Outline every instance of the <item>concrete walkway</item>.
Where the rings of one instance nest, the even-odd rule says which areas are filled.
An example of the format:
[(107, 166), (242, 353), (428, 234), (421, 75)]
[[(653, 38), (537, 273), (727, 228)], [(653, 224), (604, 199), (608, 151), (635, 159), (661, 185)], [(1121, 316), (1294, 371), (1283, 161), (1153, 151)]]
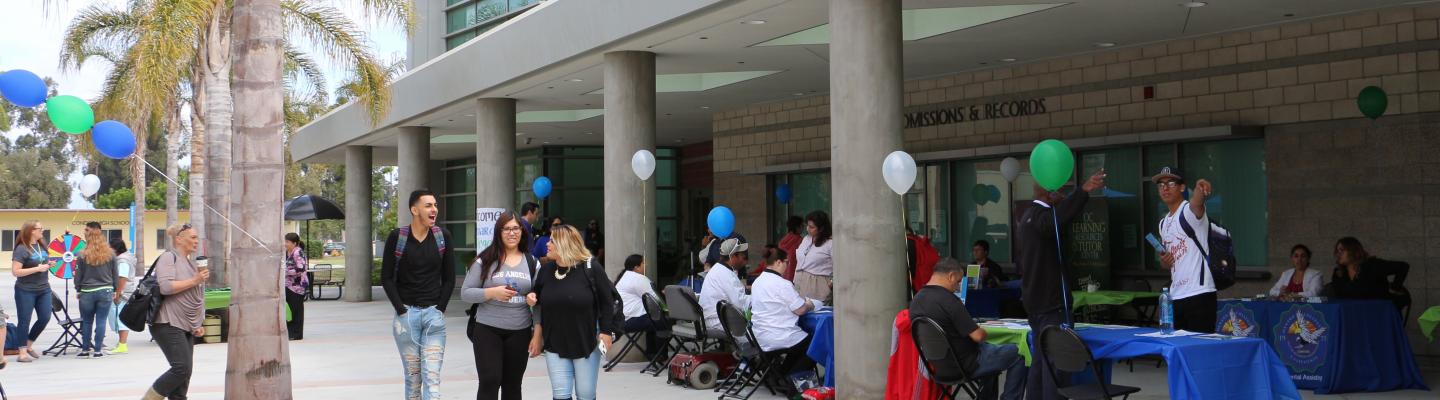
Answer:
[[(377, 302), (351, 303), (336, 301), (312, 301), (307, 303), (306, 341), (290, 342), (293, 390), (296, 399), (396, 399), (402, 397), (401, 367), (390, 333), (391, 310), (378, 286), (373, 292)], [(130, 353), (97, 359), (75, 359), (73, 355), (56, 358), (47, 356), (33, 363), (18, 363), (12, 355), (9, 366), (0, 372), (0, 380), (11, 399), (138, 399), (155, 377), (168, 368), (161, 353), (145, 333), (137, 333), (130, 338)], [(662, 378), (637, 373), (643, 364), (623, 364), (600, 377), (599, 397), (640, 399), (715, 398), (715, 393), (690, 390), (666, 384)], [(472, 352), (463, 328), (463, 304), (456, 302), (449, 307), (448, 350), (446, 354), (442, 384), (445, 397), (455, 399), (474, 397), (477, 384)], [(196, 345), (196, 368), (190, 391), (192, 399), (223, 399), (226, 344)], [(1144, 391), (1131, 399), (1165, 399), (1166, 395), (1165, 369), (1137, 362), (1134, 373), (1117, 366), (1115, 383), (1142, 387)], [(523, 386), (525, 399), (551, 399), (544, 361), (538, 358), (530, 360)], [(1408, 391), (1340, 396), (1318, 396), (1302, 391), (1306, 399), (1434, 399), (1434, 392)], [(0, 301), (14, 316), (13, 279), (0, 279)], [(45, 348), (57, 337), (59, 331), (53, 322), (36, 347)], [(1432, 386), (1440, 383), (1440, 368), (1429, 364), (1425, 378)], [(760, 389), (754, 399), (779, 399)], [(114, 343), (114, 333), (107, 333), (107, 343)], [(56, 280), (55, 288), (63, 288), (61, 281)]]

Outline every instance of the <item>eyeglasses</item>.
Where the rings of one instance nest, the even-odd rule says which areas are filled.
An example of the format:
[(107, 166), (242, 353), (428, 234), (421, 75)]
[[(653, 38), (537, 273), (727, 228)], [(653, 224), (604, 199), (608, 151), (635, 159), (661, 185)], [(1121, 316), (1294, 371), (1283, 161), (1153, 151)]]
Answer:
[(179, 230), (177, 231), (177, 235), (178, 233), (182, 233), (193, 228), (192, 227), (191, 225), (187, 223), (188, 224), (183, 224)]
[(512, 233), (518, 233), (520, 232), (524, 229), (520, 227), (504, 227), (503, 229), (502, 227), (502, 232), (507, 234)]
[(1157, 182), (1157, 186), (1161, 188), (1172, 188), (1180, 186), (1182, 183), (1178, 181), (1172, 180), (1165, 181)]

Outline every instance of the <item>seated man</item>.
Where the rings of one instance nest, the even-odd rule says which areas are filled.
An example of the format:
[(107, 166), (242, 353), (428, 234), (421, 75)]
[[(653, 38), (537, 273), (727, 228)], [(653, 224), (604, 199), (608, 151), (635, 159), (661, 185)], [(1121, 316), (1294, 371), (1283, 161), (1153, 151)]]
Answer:
[[(777, 370), (783, 373), (777, 376), (789, 376), (790, 373), (814, 368), (814, 363), (806, 354), (812, 338), (798, 326), (799, 316), (821, 306), (820, 300), (808, 299), (801, 296), (791, 281), (784, 279), (783, 273), (787, 268), (785, 251), (777, 249), (769, 254), (765, 261), (766, 268), (756, 280), (752, 288), (751, 307), (752, 315), (751, 323), (761, 350), (765, 352), (784, 351), (785, 355), (783, 362)], [(780, 385), (785, 389), (793, 389), (786, 385)]]
[(708, 336), (718, 338), (725, 338), (717, 310), (717, 303), (723, 299), (738, 309), (743, 310), (750, 308), (750, 295), (746, 294), (746, 288), (735, 271), (743, 271), (748, 260), (748, 244), (741, 239), (724, 239), (719, 248), (723, 258), (712, 265), (705, 277), (698, 299), (703, 312), (705, 325)]
[[(965, 272), (965, 267), (953, 258), (946, 258), (937, 263), (928, 284), (918, 292), (910, 305), (910, 315), (913, 320), (920, 317), (927, 317), (938, 323), (945, 332), (962, 368), (968, 372), (966, 376), (980, 376), (1004, 370), (1006, 378), (1004, 396), (1006, 400), (1022, 398), (1028, 371), (1014, 344), (999, 346), (985, 342), (986, 331), (979, 328), (955, 293)], [(981, 399), (996, 399), (998, 377), (992, 377), (982, 381)]]

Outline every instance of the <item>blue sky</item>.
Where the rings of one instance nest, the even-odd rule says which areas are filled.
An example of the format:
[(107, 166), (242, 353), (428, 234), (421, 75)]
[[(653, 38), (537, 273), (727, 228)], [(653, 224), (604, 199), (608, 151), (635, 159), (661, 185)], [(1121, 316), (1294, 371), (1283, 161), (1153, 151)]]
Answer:
[[(0, 0), (6, 5), (0, 15), (0, 70), (27, 69), (43, 77), (48, 76), (57, 81), (61, 94), (73, 95), (86, 99), (95, 99), (111, 66), (102, 61), (92, 61), (79, 70), (62, 71), (58, 63), (60, 44), (69, 21), (80, 11), (92, 5), (106, 5), (116, 8), (123, 7), (127, 0), (48, 0), (24, 0)], [(327, 2), (343, 11), (366, 31), (373, 50), (381, 60), (404, 59), (406, 40), (403, 29), (367, 16), (358, 6), (360, 0), (314, 0)], [(316, 60), (324, 67), (328, 83), (333, 86), (349, 77), (348, 71), (331, 63), (323, 56), (316, 56)], [(68, 208), (91, 208), (90, 203), (81, 197), (77, 189), (72, 194)], [(74, 188), (88, 166), (82, 165), (68, 178)], [(5, 135), (11, 138), (30, 133), (23, 129), (15, 129)], [(188, 163), (188, 158), (180, 160), (182, 166)]]

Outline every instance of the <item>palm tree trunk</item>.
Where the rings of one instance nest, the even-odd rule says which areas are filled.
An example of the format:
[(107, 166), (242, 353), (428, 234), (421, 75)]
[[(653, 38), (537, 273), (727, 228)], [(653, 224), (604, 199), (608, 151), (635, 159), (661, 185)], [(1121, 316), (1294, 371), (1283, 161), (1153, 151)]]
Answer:
[[(173, 181), (178, 175), (178, 165), (183, 131), (180, 121), (180, 106), (181, 102), (177, 101), (167, 112), (168, 118), (166, 137), (167, 153), (166, 173)], [(177, 184), (166, 182), (166, 226), (173, 226), (178, 219), (178, 189)]]
[(200, 107), (204, 102), (203, 85), (199, 82), (201, 77), (199, 63), (196, 63), (192, 80), (191, 127), (191, 158), (189, 180), (189, 204), (191, 212), (189, 219), (203, 243), (206, 237), (206, 223), (208, 210), (205, 209), (205, 165), (206, 155), (204, 118)]
[[(225, 0), (215, 0), (221, 4), (217, 6), (206, 35), (204, 45), (198, 55), (205, 71), (203, 78), (206, 146), (206, 177), (205, 190), (206, 204), (222, 215), (233, 220), (230, 211), (231, 144), (233, 113), (234, 109), (231, 94), (231, 21), (230, 10), (223, 4)], [(218, 217), (206, 225), (205, 255), (210, 259), (211, 276), (209, 283), (212, 287), (227, 287), (230, 280), (227, 266), (230, 256), (232, 240), (230, 228)]]
[(234, 144), (237, 154), (245, 155), (235, 163), (237, 172), (232, 189), (238, 195), (230, 204), (240, 218), (239, 225), (262, 243), (235, 231), (233, 275), (235, 279), (230, 310), (231, 319), (226, 374), (226, 399), (292, 399), (288, 342), (281, 312), (282, 300), (281, 276), (282, 192), (273, 188), (284, 180), (282, 63), (285, 33), (279, 0), (234, 0), (233, 23), (235, 38), (233, 54), (238, 62), (234, 71), (234, 86), (238, 128)]
[(131, 169), (134, 194), (135, 219), (131, 222), (135, 233), (132, 239), (133, 252), (138, 260), (142, 263), (146, 262), (144, 248), (145, 228), (144, 221), (146, 206), (145, 199), (146, 177), (146, 166), (144, 160), (147, 152), (148, 122), (141, 119), (130, 126), (138, 127), (136, 131), (138, 133), (136, 151), (130, 165)]

